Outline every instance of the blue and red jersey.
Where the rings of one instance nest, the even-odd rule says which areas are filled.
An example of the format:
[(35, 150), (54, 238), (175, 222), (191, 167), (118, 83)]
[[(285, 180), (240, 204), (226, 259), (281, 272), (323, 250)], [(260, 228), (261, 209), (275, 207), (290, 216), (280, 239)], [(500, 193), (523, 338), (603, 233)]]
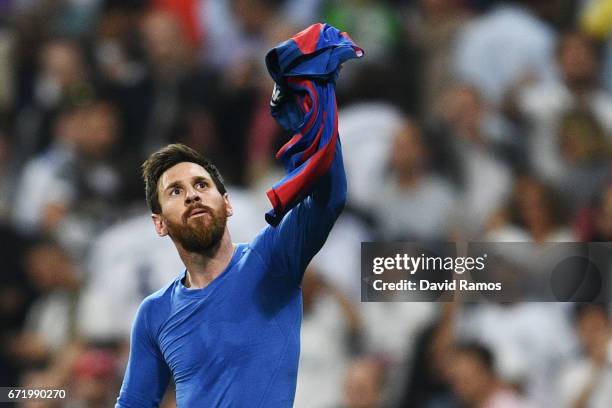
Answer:
[(268, 214), (270, 224), (249, 244), (239, 244), (229, 264), (222, 273), (203, 289), (187, 289), (183, 283), (185, 271), (164, 288), (146, 298), (140, 307), (133, 326), (129, 361), (116, 408), (149, 408), (158, 406), (172, 377), (176, 385), (177, 407), (182, 408), (221, 407), (292, 407), (294, 399), (299, 358), (302, 311), (301, 281), (306, 266), (323, 245), (335, 221), (345, 205), (347, 188), (337, 128), (337, 117), (333, 85), (341, 62), (360, 51), (346, 36), (329, 26), (318, 23), (270, 52), (267, 58), (268, 66), (281, 91), (281, 98), (276, 98), (273, 113), (284, 126), (296, 130), (296, 135), (277, 153), (290, 174), (268, 192), (275, 209)]

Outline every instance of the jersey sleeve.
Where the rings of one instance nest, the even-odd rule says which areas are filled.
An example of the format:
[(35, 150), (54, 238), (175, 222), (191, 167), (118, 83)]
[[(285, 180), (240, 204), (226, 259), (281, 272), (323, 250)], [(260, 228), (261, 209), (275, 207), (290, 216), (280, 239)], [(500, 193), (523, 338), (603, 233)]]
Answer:
[(347, 194), (347, 186), (340, 143), (338, 140), (333, 160), (328, 170), (317, 183), (310, 194), (290, 211), (276, 227), (268, 226), (259, 234), (252, 244), (253, 248), (261, 255), (271, 268), (274, 275), (282, 274), (293, 280), (296, 284), (300, 284), (305, 269), (310, 261), (323, 246), (336, 220), (345, 206)]
[(150, 305), (150, 300), (146, 299), (140, 307), (135, 318), (131, 335), (129, 360), (120, 393), (115, 408), (147, 408), (158, 407), (164, 394), (170, 379), (170, 371), (152, 337), (148, 324)]

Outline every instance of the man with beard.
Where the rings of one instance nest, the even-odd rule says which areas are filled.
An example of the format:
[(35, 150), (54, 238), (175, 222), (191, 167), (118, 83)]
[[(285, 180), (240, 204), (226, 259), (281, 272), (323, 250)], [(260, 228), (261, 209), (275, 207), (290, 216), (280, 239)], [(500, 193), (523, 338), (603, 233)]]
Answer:
[(174, 281), (144, 300), (137, 313), (132, 332), (130, 358), (116, 408), (158, 406), (172, 375), (176, 386), (178, 407), (292, 407), (296, 384), (302, 307), (301, 281), (306, 266), (323, 245), (346, 200), (346, 180), (339, 141), (329, 169), (314, 185), (307, 196), (288, 213), (276, 227), (268, 226), (250, 243), (233, 244), (225, 221), (234, 212), (221, 177), (215, 166), (191, 148), (176, 144), (167, 146), (152, 155), (143, 165), (147, 199), (157, 234), (171, 237), (186, 268)]

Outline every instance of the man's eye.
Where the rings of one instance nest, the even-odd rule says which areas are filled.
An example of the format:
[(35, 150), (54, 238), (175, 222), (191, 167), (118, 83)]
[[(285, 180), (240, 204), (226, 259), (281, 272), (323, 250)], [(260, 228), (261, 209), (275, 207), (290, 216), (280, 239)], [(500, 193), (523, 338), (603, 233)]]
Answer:
[(206, 187), (207, 187), (207, 183), (205, 182), (198, 182), (196, 185), (197, 188), (202, 189)]
[(170, 194), (174, 196), (179, 195), (181, 191), (179, 188), (176, 188), (171, 190)]

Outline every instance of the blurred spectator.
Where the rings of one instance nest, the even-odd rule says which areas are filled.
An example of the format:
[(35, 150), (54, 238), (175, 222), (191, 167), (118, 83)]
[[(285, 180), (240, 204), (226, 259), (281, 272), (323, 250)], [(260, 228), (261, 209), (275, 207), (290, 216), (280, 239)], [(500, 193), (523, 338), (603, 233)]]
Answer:
[(524, 407), (528, 406), (499, 374), (500, 370), (492, 350), (473, 337), (461, 341), (461, 332), (456, 333), (461, 304), (460, 300), (450, 303), (445, 303), (442, 307), (440, 318), (425, 334), (424, 339), (429, 340), (426, 346), (421, 341), (421, 348), (416, 350), (427, 353), (425, 358), (421, 358), (419, 367), (424, 369), (424, 378), (419, 378), (419, 372), (413, 371), (409, 390), (417, 395), (406, 395), (404, 399), (405, 406), (428, 407), (517, 407)]
[(609, 36), (612, 31), (612, 3), (606, 0), (597, 0), (582, 3), (579, 18), (580, 27), (582, 31), (594, 40), (604, 42), (602, 76), (602, 81), (608, 92), (612, 91), (612, 38)]
[[(559, 369), (561, 363), (566, 360), (575, 346), (575, 338), (569, 322), (567, 308), (562, 304), (525, 302), (521, 303), (500, 304), (488, 303), (463, 308), (455, 323), (455, 333), (459, 342), (477, 342), (487, 347), (495, 358), (495, 377), (523, 389), (525, 393), (536, 406), (548, 406), (552, 395), (554, 395), (554, 379), (552, 375)], [(467, 374), (462, 381), (470, 382), (471, 376)], [(486, 373), (487, 377), (492, 373)]]
[(231, 69), (235, 69), (254, 60), (260, 61), (267, 50), (265, 38), (267, 33), (275, 24), (284, 24), (277, 18), (278, 6), (283, 2), (278, 0), (220, 0), (206, 3), (201, 9), (202, 26), (205, 27), (207, 39), (205, 48), (204, 59), (216, 67)]
[[(12, 57), (15, 50), (15, 35), (12, 29), (2, 28), (0, 31), (0, 112), (7, 112), (11, 109), (11, 105), (14, 99), (15, 89), (16, 88), (13, 81), (15, 66), (15, 62)], [(0, 9), (0, 15), (3, 15), (2, 11)]]
[(52, 144), (45, 154), (29, 160), (24, 167), (18, 186), (14, 208), (14, 217), (18, 227), (31, 234), (46, 228), (52, 228), (58, 223), (56, 219), (48, 208), (52, 206), (56, 209), (54, 213), (63, 216), (74, 196), (74, 192), (69, 183), (62, 177), (66, 170), (75, 159), (75, 147), (77, 143), (79, 129), (84, 115), (81, 109), (71, 108), (60, 113), (56, 119), (54, 131), (55, 136)]
[[(39, 389), (48, 387), (51, 383), (45, 375), (39, 372), (31, 372), (24, 376), (23, 386), (33, 389), (35, 388)], [(18, 406), (21, 408), (63, 408), (61, 399), (30, 399), (22, 402)]]
[[(244, 186), (254, 184), (269, 171), (271, 159), (276, 148), (289, 139), (269, 114), (269, 101), (272, 88), (272, 82), (266, 70), (263, 57), (270, 48), (285, 40), (299, 30), (281, 16), (282, 12), (280, 6), (286, 3), (275, 0), (222, 0), (213, 2), (206, 2), (202, 9), (202, 17), (207, 28), (206, 52), (204, 61), (214, 70), (219, 70), (218, 86), (222, 88), (209, 105), (215, 120), (216, 134), (223, 138), (222, 148), (217, 152), (221, 162), (230, 156), (230, 163), (221, 169), (226, 180), (233, 184)], [(216, 159), (216, 155), (211, 155), (212, 160)]]
[(489, 220), (510, 194), (513, 174), (509, 165), (504, 159), (512, 156), (513, 144), (517, 143), (512, 138), (512, 134), (508, 124), (494, 111), (490, 111), (474, 87), (463, 85), (457, 85), (448, 91), (440, 112), (441, 126), (439, 130), (442, 134), (439, 144), (450, 151), (450, 160), (443, 164), (447, 173), (456, 180), (460, 187), (461, 194), (460, 209), (458, 213), (460, 217), (460, 231), (469, 237), (477, 236), (483, 232)]
[(74, 307), (80, 284), (80, 272), (76, 263), (57, 244), (50, 242), (41, 242), (31, 247), (26, 255), (26, 273), (28, 278), (40, 293), (40, 297), (30, 308), (22, 332), (12, 339), (9, 349), (24, 367), (49, 362), (55, 354), (72, 340), (74, 321)]
[(576, 111), (570, 111), (561, 116), (559, 126), (559, 145), (561, 153), (563, 168), (556, 183), (557, 188), (573, 213), (590, 202), (605, 183), (611, 173), (610, 161), (612, 152), (611, 145), (603, 128), (596, 118), (588, 112)]
[(71, 379), (70, 389), (71, 395), (71, 402), (66, 406), (70, 408), (103, 408), (111, 406), (114, 404), (119, 387), (116, 357), (112, 351), (91, 348), (83, 351), (75, 362)]
[(167, 142), (165, 139), (171, 127), (176, 121), (181, 110), (189, 100), (190, 88), (202, 94), (206, 103), (211, 96), (210, 91), (212, 80), (208, 72), (195, 70), (193, 50), (187, 41), (185, 35), (176, 16), (168, 12), (158, 11), (152, 11), (143, 18), (141, 28), (144, 49), (146, 54), (149, 70), (147, 95), (141, 95), (142, 102), (147, 104), (148, 108), (143, 125), (145, 131), (144, 150), (145, 155)]
[(185, 0), (181, 1), (169, 0), (152, 0), (151, 3), (153, 7), (170, 12), (178, 18), (180, 25), (185, 34), (185, 38), (187, 38), (193, 48), (197, 48), (201, 43), (203, 35), (203, 28), (200, 26), (198, 13), (200, 4), (199, 0)]
[(459, 79), (475, 86), (486, 101), (494, 105), (499, 105), (509, 88), (527, 80), (546, 81), (554, 77), (553, 59), (555, 35), (551, 27), (537, 17), (535, 9), (546, 2), (541, 0), (509, 0), (500, 2), (484, 15), (473, 20), (464, 27), (457, 40), (454, 66)]
[(143, 45), (148, 57), (153, 76), (158, 79), (164, 81), (172, 81), (190, 67), (191, 59), (191, 49), (185, 39), (185, 34), (181, 27), (180, 22), (174, 15), (168, 12), (158, 11), (153, 11), (146, 15), (142, 22), (141, 29), (143, 37)]
[(490, 350), (483, 346), (476, 344), (463, 344), (456, 347), (453, 354), (452, 360), (448, 362), (450, 382), (454, 391), (467, 408), (526, 408), (531, 406), (513, 390), (507, 386), (497, 377), (494, 367), (494, 357)]
[(353, 361), (347, 370), (344, 385), (344, 400), (342, 408), (383, 408), (383, 393), (385, 382), (385, 371), (384, 364), (380, 361), (373, 357), (363, 357)]
[(461, 140), (479, 142), (494, 154), (494, 158), (500, 162), (504, 162), (513, 167), (521, 167), (522, 142), (511, 123), (496, 109), (485, 101), (475, 86), (467, 84), (456, 83), (448, 87), (442, 98), (434, 119), (440, 121), (442, 126), (447, 126), (449, 131)]
[(130, 174), (138, 174), (137, 163), (141, 162), (148, 153), (169, 141), (177, 124), (183, 116), (195, 111), (209, 111), (212, 103), (218, 95), (217, 77), (213, 71), (197, 64), (195, 45), (187, 40), (187, 34), (178, 16), (163, 7), (146, 11), (141, 15), (135, 15), (124, 12), (111, 12), (103, 16), (95, 43), (96, 59), (101, 69), (101, 88), (117, 105), (120, 111), (124, 137), (122, 150), (134, 164)]
[(393, 139), (400, 130), (403, 122), (403, 117), (396, 107), (387, 103), (366, 102), (358, 104), (354, 104), (339, 111), (339, 132), (341, 136), (348, 135), (343, 140), (343, 151), (349, 191), (349, 204), (362, 210), (366, 211), (376, 203), (377, 197), (372, 191), (372, 187), (378, 185), (384, 178)]
[(66, 390), (66, 399), (34, 399), (23, 402), (21, 406), (25, 408), (51, 408), (68, 406), (74, 401), (71, 395), (70, 383), (75, 373), (74, 369), (76, 363), (80, 357), (86, 351), (85, 347), (77, 342), (72, 342), (53, 354), (46, 364), (28, 371), (22, 378), (19, 386), (29, 389), (61, 389)]
[[(150, 114), (153, 96), (151, 73), (146, 62), (146, 53), (143, 49), (142, 37), (139, 24), (144, 17), (133, 12), (120, 8), (110, 10), (102, 15), (92, 43), (92, 51), (97, 70), (101, 91), (115, 104), (120, 118), (122, 138), (121, 149), (127, 156), (134, 156), (134, 161), (139, 163), (147, 136), (146, 131), (147, 121)], [(132, 173), (138, 173), (138, 168), (136, 164), (132, 169)]]
[(612, 41), (608, 40), (605, 47), (604, 52), (604, 61), (602, 69), (602, 75), (603, 85), (608, 92), (612, 92)]
[(16, 184), (13, 176), (14, 168), (14, 159), (12, 156), (10, 139), (5, 133), (0, 131), (0, 223), (8, 219), (10, 215), (11, 201), (12, 194)]
[[(418, 347), (418, 335), (435, 318), (438, 308), (433, 303), (409, 302), (404, 302), (398, 297), (390, 296), (385, 302), (376, 302), (362, 303), (359, 308), (363, 321), (363, 348), (369, 353), (377, 355), (386, 361), (387, 380), (386, 385), (385, 400), (392, 402), (400, 398), (405, 391), (403, 387), (407, 380), (407, 375), (419, 357), (414, 355), (411, 351)], [(422, 372), (417, 375), (424, 375)]]
[(341, 402), (342, 379), (349, 362), (349, 358), (359, 345), (362, 324), (357, 310), (345, 296), (322, 279), (316, 270), (310, 268), (305, 273), (302, 285), (304, 312), (301, 334), (300, 369), (298, 375), (297, 388), (294, 407), (322, 408), (336, 406)]
[[(224, 137), (227, 147), (220, 159), (225, 157), (229, 163), (224, 169), (234, 183), (254, 187), (261, 185), (261, 181), (270, 182), (270, 176), (275, 177), (283, 174), (278, 165), (273, 159), (276, 151), (289, 140), (292, 135), (287, 131), (282, 129), (270, 115), (270, 90), (273, 86), (271, 81), (264, 72), (263, 67), (240, 73), (244, 79), (237, 82), (237, 78), (233, 79), (232, 87), (227, 94), (228, 98), (223, 101), (217, 112), (217, 118), (220, 130)], [(236, 157), (244, 157), (246, 164), (242, 166), (236, 166)], [(246, 78), (250, 82), (241, 84)], [(238, 116), (230, 118), (229, 114)], [(241, 117), (240, 121), (234, 120)], [(240, 110), (234, 108), (240, 106)]]
[(608, 407), (612, 398), (612, 358), (611, 354), (612, 344), (612, 332), (609, 317), (608, 304), (576, 304), (575, 311), (575, 326), (582, 348), (582, 353), (565, 363), (558, 375), (559, 379), (557, 394), (559, 398), (558, 406), (562, 408), (576, 408), (580, 407), (593, 408)]
[(360, 64), (350, 64), (342, 69), (343, 81), (338, 82), (336, 89), (340, 101), (351, 103), (369, 101), (390, 102), (402, 110), (417, 115), (422, 111), (421, 103), (422, 64), (419, 44), (415, 41), (407, 41), (406, 32), (412, 24), (404, 24), (405, 5), (387, 1), (357, 0), (346, 1), (326, 0), (322, 6), (322, 20), (350, 33), (352, 37), (365, 51), (367, 57), (362, 60)]
[[(527, 87), (518, 96), (519, 109), (524, 115), (530, 128), (529, 145), (529, 158), (531, 166), (539, 176), (556, 184), (568, 188), (567, 183), (572, 182), (568, 177), (577, 169), (566, 169), (567, 161), (564, 161), (563, 154), (567, 157), (568, 149), (575, 147), (560, 144), (564, 137), (559, 138), (564, 115), (574, 115), (566, 112), (584, 112), (580, 134), (586, 133), (585, 138), (591, 141), (599, 137), (599, 145), (607, 145), (612, 131), (612, 97), (602, 90), (598, 82), (597, 74), (599, 65), (594, 46), (586, 36), (571, 31), (560, 39), (557, 50), (557, 61), (561, 75), (560, 80)], [(586, 157), (586, 166), (593, 164), (590, 157)], [(600, 136), (595, 136), (598, 132), (604, 134), (605, 143)], [(585, 141), (580, 141), (583, 146)]]
[(43, 151), (53, 140), (53, 120), (56, 113), (67, 105), (79, 105), (88, 102), (92, 97), (94, 90), (90, 77), (89, 68), (85, 62), (82, 49), (77, 40), (59, 37), (50, 39), (40, 47), (38, 67), (34, 77), (28, 80), (32, 81), (31, 88), (24, 88), (19, 97), (17, 130), (19, 137), (18, 151), (21, 155), (26, 156)]
[(319, 17), (322, 0), (286, 0), (284, 5), (282, 7), (284, 17), (291, 22), (293, 26), (305, 28), (314, 22), (319, 21), (321, 17)]
[(392, 52), (400, 40), (400, 22), (398, 14), (385, 2), (378, 2), (370, 0), (351, 0), (347, 1), (327, 0), (323, 6), (323, 14), (325, 21), (337, 27), (343, 31), (348, 31), (363, 49), (368, 50), (368, 58), (364, 63), (375, 64), (384, 64), (389, 61)]
[(400, 391), (398, 402), (398, 407), (407, 408), (435, 408), (439, 407), (452, 408), (459, 406), (457, 398), (452, 392), (447, 380), (448, 356), (446, 352), (441, 352), (441, 348), (447, 348), (452, 338), (449, 333), (444, 333), (447, 329), (446, 325), (441, 323), (444, 318), (444, 311), (441, 318), (424, 328), (422, 332), (417, 335), (413, 347), (407, 350), (412, 364), (405, 367), (406, 371), (404, 381), (405, 386)]
[(412, 21), (407, 21), (409, 35), (413, 36), (412, 40), (423, 47), (423, 68), (424, 76), (422, 84), (423, 100), (423, 110), (427, 119), (439, 109), (435, 107), (441, 100), (445, 90), (452, 85), (455, 79), (452, 70), (453, 51), (457, 34), (469, 19), (469, 14), (460, 0), (419, 0), (420, 15)]
[[(108, 85), (123, 86), (129, 88), (141, 82), (146, 72), (143, 61), (137, 51), (140, 44), (134, 40), (138, 38), (138, 23), (140, 15), (128, 11), (124, 9), (113, 9), (100, 16), (100, 20), (96, 31), (92, 46), (94, 60), (97, 65), (99, 78)], [(123, 102), (118, 99), (118, 103)]]
[(576, 240), (576, 236), (569, 225), (563, 204), (556, 196), (556, 192), (545, 183), (531, 176), (522, 176), (516, 181), (511, 199), (508, 207), (505, 213), (491, 222), (487, 238), (493, 240), (501, 242), (534, 242), (538, 243), (551, 242), (571, 242)]
[(419, 126), (411, 118), (405, 118), (401, 128), (396, 134), (388, 154), (389, 174), (383, 176), (377, 184), (371, 186), (373, 193), (377, 198), (372, 205), (371, 210), (379, 229), (379, 237), (388, 240), (436, 240), (443, 239), (451, 229), (455, 198), (454, 192), (447, 181), (431, 173), (429, 162), (430, 155)]
[(7, 384), (17, 384), (21, 373), (21, 363), (10, 350), (9, 345), (13, 340), (15, 335), (21, 331), (29, 309), (36, 300), (38, 293), (32, 282), (25, 278), (24, 257), (26, 249), (26, 240), (11, 226), (0, 223), (0, 256), (2, 260), (2, 274), (0, 274), (0, 320), (2, 324), (0, 328), (0, 382)]
[(104, 0), (69, 0), (51, 1), (45, 0), (41, 1), (31, 0), (14, 0), (12, 6), (16, 15), (22, 14), (31, 15), (41, 19), (46, 19), (46, 23), (53, 32), (64, 35), (84, 35), (95, 21), (99, 9)]
[(578, 231), (581, 241), (612, 242), (612, 186), (608, 182), (596, 196), (592, 208), (588, 207), (584, 209), (578, 216), (577, 223)]
[(118, 140), (116, 115), (112, 106), (104, 102), (95, 102), (84, 106), (70, 107), (59, 115), (55, 125), (53, 143), (46, 152), (30, 160), (24, 167), (16, 196), (14, 217), (18, 227), (29, 233), (44, 233), (54, 235), (75, 254), (82, 255), (89, 243), (89, 235), (108, 224), (116, 215), (111, 211), (121, 203), (119, 194), (121, 186), (121, 177), (116, 166), (114, 153)]

